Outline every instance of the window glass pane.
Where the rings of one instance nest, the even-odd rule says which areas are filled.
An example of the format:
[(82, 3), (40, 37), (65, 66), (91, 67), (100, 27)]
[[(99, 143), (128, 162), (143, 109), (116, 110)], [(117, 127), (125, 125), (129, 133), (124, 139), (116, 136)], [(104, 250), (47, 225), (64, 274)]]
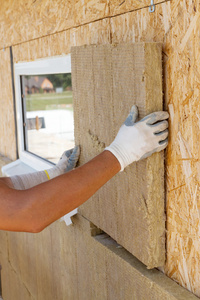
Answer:
[(24, 138), (25, 150), (33, 153), (52, 162), (56, 163), (64, 151), (74, 147), (74, 132), (73, 109), (72, 84), (71, 83), (71, 74), (46, 74), (48, 75), (21, 76), (22, 88), (22, 103), (24, 118)]

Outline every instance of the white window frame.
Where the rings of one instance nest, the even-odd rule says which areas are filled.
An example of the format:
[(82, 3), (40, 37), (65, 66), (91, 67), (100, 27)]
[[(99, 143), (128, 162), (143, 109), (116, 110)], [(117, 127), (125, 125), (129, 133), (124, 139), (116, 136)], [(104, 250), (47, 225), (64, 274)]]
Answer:
[[(33, 61), (29, 62), (20, 62), (14, 64), (15, 80), (16, 107), (17, 128), (18, 138), (18, 143), (19, 159), (3, 167), (2, 168), (2, 174), (5, 176), (21, 175), (21, 174), (33, 172), (51, 168), (53, 164), (52, 163), (33, 154), (25, 150), (24, 143), (23, 119), (22, 105), (22, 101), (21, 97), (22, 93), (21, 88), (21, 82), (20, 77), (23, 75), (39, 75), (50, 74), (71, 73), (71, 55), (69, 55), (47, 58)], [(74, 208), (74, 210), (67, 214), (60, 219), (65, 221), (66, 225), (72, 224), (71, 217), (76, 214), (78, 210)]]
[(17, 129), (18, 141), (18, 145), (19, 159), (16, 161), (2, 168), (3, 175), (10, 176), (15, 175), (15, 173), (19, 175), (24, 173), (38, 171), (51, 168), (54, 164), (48, 161), (25, 150), (24, 145), (24, 133), (22, 125), (23, 124), (23, 120), (22, 101), (21, 97), (22, 93), (21, 88), (21, 76), (26, 75), (39, 75), (50, 74), (71, 73), (71, 54), (68, 55), (41, 59), (29, 62), (20, 62), (14, 64), (15, 80), (16, 109)]

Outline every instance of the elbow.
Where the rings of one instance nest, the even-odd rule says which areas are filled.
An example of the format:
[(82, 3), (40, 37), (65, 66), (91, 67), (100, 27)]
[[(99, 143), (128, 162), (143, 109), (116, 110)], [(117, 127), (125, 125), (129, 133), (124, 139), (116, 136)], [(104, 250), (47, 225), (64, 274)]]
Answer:
[(35, 221), (27, 223), (28, 222), (24, 222), (24, 232), (35, 233), (39, 233), (43, 231), (47, 226), (46, 226), (43, 224), (39, 222), (40, 221), (36, 219)]
[(38, 210), (33, 210), (32, 199), (27, 192), (23, 191), (14, 190), (4, 186), (0, 190), (0, 203), (1, 207), (0, 216), (0, 230), (20, 232), (39, 233), (48, 225), (44, 224), (44, 216), (39, 216)]
[(25, 232), (34, 233), (38, 233), (42, 232), (45, 228), (46, 227), (38, 226), (31, 226), (29, 229), (28, 227), (26, 231), (25, 229)]
[(30, 233), (39, 233), (44, 230), (47, 226), (45, 226), (41, 219), (40, 219), (32, 213), (31, 218), (29, 213), (25, 211), (25, 213), (23, 210), (23, 213), (16, 214), (14, 219), (12, 223), (13, 231), (25, 232)]
[(19, 221), (18, 218), (16, 216), (11, 219), (10, 218), (5, 218), (4, 220), (0, 220), (0, 230), (10, 231), (17, 232), (37, 233), (39, 233), (44, 230), (45, 226), (41, 226), (37, 224), (34, 224), (25, 219), (22, 219), (22, 217)]
[(1, 228), (4, 230), (19, 232), (34, 233), (39, 233), (45, 229), (45, 226), (41, 226), (38, 224), (34, 224), (31, 222), (26, 221), (28, 220), (20, 220), (19, 224), (17, 221), (16, 223), (12, 222), (13, 223), (9, 226), (4, 227), (6, 228)]
[(45, 223), (45, 216), (40, 214), (40, 212), (38, 209), (37, 205), (32, 204), (36, 202), (32, 200), (32, 196), (31, 198), (28, 193), (23, 193), (26, 197), (24, 200), (24, 206), (23, 204), (21, 208), (19, 208), (18, 215), (16, 212), (16, 216), (20, 230), (18, 231), (22, 231), (30, 233), (39, 233), (43, 231), (47, 226)]

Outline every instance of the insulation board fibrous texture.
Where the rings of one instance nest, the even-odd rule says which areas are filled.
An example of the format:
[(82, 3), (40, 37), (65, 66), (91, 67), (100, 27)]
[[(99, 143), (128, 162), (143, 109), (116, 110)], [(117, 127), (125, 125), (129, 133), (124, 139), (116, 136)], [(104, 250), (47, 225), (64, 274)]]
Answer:
[[(76, 143), (81, 146), (80, 164), (82, 165), (103, 151), (114, 139), (120, 127), (126, 118), (132, 105), (137, 104), (139, 111), (139, 119), (154, 111), (162, 110), (162, 45), (158, 43), (132, 43), (128, 44), (116, 44), (73, 47), (71, 51), (72, 59), (72, 74), (74, 103), (75, 137)], [(165, 257), (165, 225), (164, 202), (164, 153), (157, 153), (142, 161), (134, 163), (118, 174), (105, 185), (83, 205), (79, 208), (79, 212), (110, 236), (150, 268), (164, 265)]]

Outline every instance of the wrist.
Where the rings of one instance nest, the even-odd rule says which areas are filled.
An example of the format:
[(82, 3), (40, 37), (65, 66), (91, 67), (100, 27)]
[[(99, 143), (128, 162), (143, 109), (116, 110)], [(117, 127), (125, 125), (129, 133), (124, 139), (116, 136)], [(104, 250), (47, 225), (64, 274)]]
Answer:
[(109, 162), (110, 166), (116, 170), (116, 172), (117, 174), (120, 170), (121, 172), (122, 167), (121, 169), (121, 165), (118, 159), (117, 158), (109, 149), (105, 148), (105, 151), (104, 149), (103, 153), (106, 157), (108, 162)]
[(118, 163), (120, 167), (120, 170), (118, 171), (123, 171), (124, 169), (125, 168), (123, 159), (119, 152), (120, 152), (118, 148), (117, 146), (116, 148), (116, 144), (115, 146), (113, 142), (110, 146), (105, 148), (105, 151), (107, 151), (113, 156), (114, 156)]

